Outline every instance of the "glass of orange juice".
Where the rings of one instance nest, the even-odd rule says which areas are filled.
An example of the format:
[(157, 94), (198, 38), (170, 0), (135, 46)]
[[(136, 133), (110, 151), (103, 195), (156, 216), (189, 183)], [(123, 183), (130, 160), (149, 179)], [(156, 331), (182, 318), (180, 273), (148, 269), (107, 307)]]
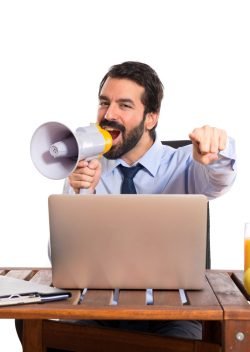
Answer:
[(250, 293), (250, 223), (245, 223), (244, 236), (244, 285), (246, 290), (249, 295)]

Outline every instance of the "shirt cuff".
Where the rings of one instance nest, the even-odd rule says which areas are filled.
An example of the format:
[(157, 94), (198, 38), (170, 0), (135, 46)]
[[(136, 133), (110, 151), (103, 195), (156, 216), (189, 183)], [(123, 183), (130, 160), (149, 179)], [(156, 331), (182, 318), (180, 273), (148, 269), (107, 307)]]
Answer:
[(231, 165), (232, 170), (235, 170), (236, 166), (236, 158), (235, 143), (234, 139), (230, 137), (228, 137), (227, 145), (225, 149), (223, 151), (219, 152), (219, 159), (215, 162), (221, 165), (225, 166), (228, 165), (226, 164)]

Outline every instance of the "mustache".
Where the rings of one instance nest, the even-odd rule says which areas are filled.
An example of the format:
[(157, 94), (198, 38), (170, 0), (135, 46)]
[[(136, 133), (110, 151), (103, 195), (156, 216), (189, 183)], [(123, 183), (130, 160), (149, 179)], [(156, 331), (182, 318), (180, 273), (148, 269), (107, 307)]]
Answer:
[(125, 128), (124, 126), (120, 124), (115, 121), (112, 121), (104, 120), (100, 122), (100, 127), (104, 128), (107, 127), (113, 128), (122, 132), (125, 132)]

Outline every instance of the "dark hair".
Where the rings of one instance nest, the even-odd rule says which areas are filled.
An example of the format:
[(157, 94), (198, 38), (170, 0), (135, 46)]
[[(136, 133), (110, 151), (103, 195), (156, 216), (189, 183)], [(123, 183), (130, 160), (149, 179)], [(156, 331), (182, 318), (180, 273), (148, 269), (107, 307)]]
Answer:
[[(146, 114), (151, 112), (156, 113), (160, 112), (161, 103), (163, 96), (163, 85), (158, 76), (156, 72), (148, 65), (144, 63), (132, 61), (128, 61), (112, 66), (103, 78), (100, 84), (99, 89), (99, 95), (104, 84), (108, 77), (115, 78), (123, 78), (131, 80), (142, 86), (145, 90), (141, 98), (142, 103), (145, 106), (144, 115), (145, 118)], [(155, 139), (155, 130), (156, 126), (150, 131), (151, 138)]]

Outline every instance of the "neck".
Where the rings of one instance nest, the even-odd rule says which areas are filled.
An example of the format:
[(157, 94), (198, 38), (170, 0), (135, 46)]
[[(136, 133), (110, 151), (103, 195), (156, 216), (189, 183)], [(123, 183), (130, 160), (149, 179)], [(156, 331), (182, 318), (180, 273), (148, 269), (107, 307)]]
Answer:
[(140, 140), (139, 141), (136, 146), (127, 153), (123, 155), (121, 159), (125, 161), (128, 165), (132, 165), (135, 163), (149, 150), (153, 143), (154, 142), (148, 133), (144, 133)]

